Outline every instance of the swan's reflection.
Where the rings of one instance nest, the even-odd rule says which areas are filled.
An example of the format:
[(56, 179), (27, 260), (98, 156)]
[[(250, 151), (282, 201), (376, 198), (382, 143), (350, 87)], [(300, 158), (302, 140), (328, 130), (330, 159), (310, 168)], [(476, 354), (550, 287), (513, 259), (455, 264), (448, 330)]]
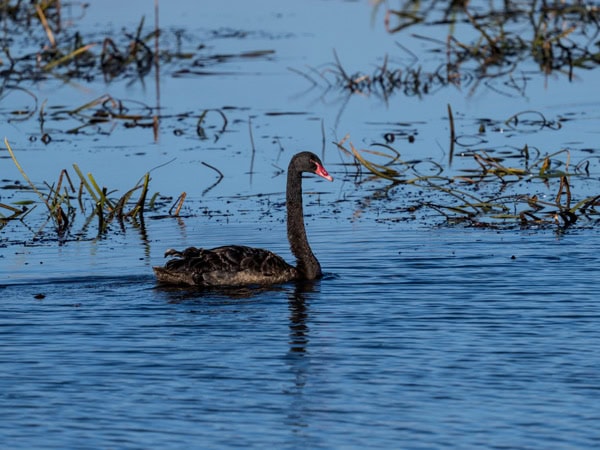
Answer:
[(252, 286), (232, 287), (198, 288), (186, 286), (181, 286), (157, 284), (152, 288), (156, 291), (164, 293), (168, 296), (167, 301), (170, 303), (179, 303), (194, 300), (214, 300), (221, 299), (228, 303), (229, 300), (240, 300), (256, 298), (265, 292), (278, 291), (285, 289), (280, 286)]
[[(288, 316), (287, 333), (277, 337), (281, 340), (286, 339), (288, 343), (287, 348), (282, 358), (289, 371), (284, 377), (285, 387), (283, 393), (286, 399), (281, 410), (282, 420), (289, 428), (289, 432), (294, 441), (298, 439), (303, 441), (310, 438), (306, 433), (310, 424), (314, 423), (311, 406), (313, 402), (310, 392), (305, 394), (305, 389), (314, 369), (311, 351), (309, 345), (311, 341), (310, 314), (310, 305), (312, 300), (320, 291), (320, 281), (300, 282), (278, 286), (246, 288), (201, 290), (159, 285), (154, 288), (156, 292), (160, 292), (169, 303), (174, 304), (192, 301), (198, 304), (210, 304), (217, 310), (222, 311), (221, 306), (232, 303), (241, 305), (240, 301), (248, 299), (261, 299), (267, 292), (276, 293), (276, 298), (281, 298), (284, 292), (288, 302)], [(244, 310), (243, 306), (240, 311)]]
[(294, 290), (289, 291), (288, 296), (289, 320), (289, 349), (286, 359), (291, 374), (292, 386), (285, 391), (291, 397), (291, 403), (288, 410), (287, 420), (293, 434), (297, 435), (308, 427), (308, 407), (304, 394), (304, 390), (310, 369), (310, 354), (308, 346), (310, 341), (309, 314), (309, 299), (312, 293), (318, 292), (319, 282), (309, 282), (297, 283)]
[(314, 283), (311, 283), (309, 291), (303, 282), (302, 286), (297, 284), (295, 290), (289, 293), (288, 300), (288, 305), (290, 313), (290, 321), (289, 325), (290, 331), (290, 353), (305, 353), (307, 349), (309, 328), (307, 324), (308, 310), (305, 294), (313, 291)]

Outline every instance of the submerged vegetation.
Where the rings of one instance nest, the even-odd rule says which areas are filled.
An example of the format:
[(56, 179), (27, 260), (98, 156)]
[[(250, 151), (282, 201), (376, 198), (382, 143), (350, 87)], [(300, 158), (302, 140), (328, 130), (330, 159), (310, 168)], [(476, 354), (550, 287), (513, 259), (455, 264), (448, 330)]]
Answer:
[[(158, 27), (158, 0), (155, 0), (155, 22), (150, 26), (143, 16), (135, 29), (123, 30), (119, 36), (93, 36), (73, 27), (79, 15), (86, 13), (86, 4), (52, 0), (18, 1), (0, 3), (0, 15), (5, 27), (0, 65), (0, 99), (14, 92), (24, 93), (30, 106), (0, 112), (7, 122), (37, 121), (40, 130), (31, 137), (49, 145), (63, 137), (108, 135), (116, 128), (149, 130), (156, 141), (161, 125), (170, 120), (174, 135), (187, 134), (201, 140), (216, 142), (234, 126), (227, 109), (208, 108), (167, 114), (160, 104), (160, 73), (176, 77), (205, 77), (221, 73), (211, 67), (231, 61), (269, 60), (275, 51), (267, 49), (213, 55), (203, 44), (188, 45), (183, 31), (168, 33)], [(498, 1), (482, 2), (429, 0), (424, 2), (375, 0), (372, 19), (378, 23), (383, 14), (383, 26), (393, 38), (418, 26), (448, 29), (445, 40), (413, 33), (409, 37), (429, 46), (427, 53), (418, 56), (398, 43), (398, 55), (380, 55), (383, 61), (371, 72), (354, 72), (345, 67), (337, 54), (325, 70), (310, 68), (306, 71), (295, 70), (315, 86), (349, 96), (360, 94), (389, 100), (393, 95), (424, 97), (445, 88), (465, 89), (469, 95), (484, 87), (508, 96), (524, 96), (531, 77), (556, 75), (573, 81), (579, 71), (596, 69), (600, 63), (600, 6), (581, 1)], [(488, 227), (511, 226), (523, 227), (593, 225), (599, 222), (600, 195), (578, 187), (586, 181), (598, 182), (599, 159), (592, 151), (588, 156), (574, 155), (570, 149), (540, 149), (524, 144), (518, 148), (498, 149), (476, 140), (474, 145), (466, 144), (448, 105), (448, 127), (447, 162), (425, 158), (405, 160), (392, 132), (365, 148), (356, 148), (348, 136), (334, 143), (358, 173), (356, 186), (373, 181), (377, 196), (385, 199), (388, 220), (410, 217), (418, 211), (432, 211), (446, 223)], [(186, 194), (173, 198), (150, 193), (150, 170), (121, 195), (97, 182), (91, 171), (85, 175), (78, 165), (47, 176), (56, 182), (33, 183), (11, 148), (9, 135), (4, 145), (26, 184), (8, 183), (3, 189), (25, 192), (31, 198), (0, 203), (0, 230), (14, 220), (25, 224), (33, 210), (41, 206), (48, 218), (32, 232), (36, 240), (46, 232), (59, 241), (103, 237), (111, 230), (125, 230), (127, 224), (143, 229), (145, 212), (164, 209), (164, 216), (179, 216)], [(104, 95), (76, 106), (50, 105), (31, 88), (41, 81), (54, 79), (82, 83), (100, 80), (107, 84), (121, 79), (129, 83), (144, 83), (153, 76), (156, 87), (156, 105)], [(520, 112), (506, 118), (481, 120), (476, 134), (483, 135), (494, 119), (506, 129), (516, 130), (525, 125), (540, 130), (558, 130), (563, 124), (562, 118), (549, 120), (536, 112)], [(418, 194), (411, 205), (401, 208), (393, 194), (399, 186)], [(201, 161), (218, 175), (217, 181), (203, 191), (208, 192), (225, 177), (218, 168)], [(248, 117), (252, 155), (255, 149), (251, 121)]]
[[(206, 68), (226, 60), (270, 57), (271, 49), (224, 55), (206, 55), (202, 44), (192, 51), (183, 51), (182, 34), (176, 32), (173, 39), (158, 40), (167, 32), (158, 28), (158, 0), (154, 1), (156, 19), (153, 30), (148, 31), (144, 16), (135, 30), (123, 30), (121, 38), (110, 36), (95, 37), (73, 28), (78, 17), (86, 13), (87, 4), (64, 2), (60, 0), (36, 0), (28, 3), (18, 0), (0, 2), (0, 18), (4, 24), (3, 51), (0, 61), (0, 100), (14, 92), (23, 92), (30, 101), (29, 106), (16, 110), (0, 109), (0, 116), (4, 116), (7, 123), (37, 119), (40, 131), (29, 138), (50, 145), (58, 134), (92, 136), (108, 134), (117, 127), (151, 129), (156, 140), (161, 121), (174, 120), (179, 124), (173, 134), (183, 134), (180, 127), (186, 122), (200, 140), (217, 140), (227, 130), (228, 120), (224, 111), (212, 108), (169, 115), (160, 106), (159, 78), (161, 64), (168, 67), (174, 77), (207, 75)], [(75, 162), (70, 169), (62, 169), (55, 182), (34, 183), (21, 166), (7, 139), (3, 144), (26, 184), (15, 182), (1, 187), (8, 191), (32, 192), (34, 197), (11, 202), (0, 201), (0, 230), (13, 220), (23, 223), (40, 204), (47, 211), (47, 219), (33, 232), (34, 240), (49, 238), (63, 242), (72, 239), (84, 239), (104, 236), (110, 230), (125, 230), (125, 223), (144, 229), (144, 212), (164, 208), (164, 216), (179, 216), (186, 197), (186, 192), (181, 193), (170, 207), (164, 202), (172, 199), (155, 193), (149, 198), (150, 175), (146, 173), (131, 189), (120, 195), (97, 182), (92, 172), (84, 174)], [(57, 79), (67, 82), (91, 82), (100, 77), (105, 83), (120, 78), (143, 82), (151, 73), (156, 79), (156, 105), (150, 105), (134, 100), (116, 98), (107, 94), (77, 106), (50, 105), (38, 98), (31, 86), (46, 80)], [(78, 217), (84, 217), (80, 229), (74, 229)], [(202, 162), (220, 175), (216, 185), (223, 176), (218, 169)], [(164, 42), (174, 42), (174, 48), (164, 48)], [(53, 233), (47, 233), (50, 224)]]
[[(593, 149), (574, 152), (567, 148), (548, 151), (526, 144), (519, 147), (502, 147), (486, 146), (488, 129), (493, 133), (502, 133), (503, 129), (529, 134), (535, 129), (537, 133), (558, 131), (568, 119), (549, 120), (537, 111), (521, 111), (502, 121), (481, 120), (477, 132), (471, 135), (459, 134), (455, 129), (452, 108), (448, 105), (449, 142), (447, 160), (441, 161), (430, 158), (406, 159), (402, 157), (403, 151), (394, 145), (396, 133), (386, 133), (383, 142), (375, 142), (366, 148), (356, 148), (348, 135), (335, 145), (359, 167), (366, 170), (359, 182), (383, 183), (386, 201), (393, 203), (395, 189), (400, 186), (411, 192), (419, 193), (416, 201), (401, 210), (412, 214), (420, 210), (431, 210), (445, 219), (445, 223), (494, 228), (517, 226), (523, 228), (558, 227), (563, 230), (576, 224), (585, 227), (600, 224), (600, 193), (598, 189), (600, 158)], [(394, 216), (389, 220), (396, 220), (395, 212), (401, 211), (397, 206), (383, 209)], [(407, 142), (415, 142), (410, 134)]]
[[(533, 1), (447, 2), (432, 0), (424, 2), (402, 1), (392, 7), (387, 0), (375, 0), (372, 20), (378, 19), (382, 10), (385, 29), (393, 37), (418, 25), (420, 30), (427, 27), (448, 28), (446, 40), (414, 33), (409, 37), (429, 44), (434, 67), (427, 70), (428, 58), (419, 57), (398, 42), (399, 55), (385, 55), (382, 63), (371, 72), (350, 72), (334, 52), (334, 62), (322, 70), (312, 68), (307, 72), (298, 72), (316, 86), (352, 95), (369, 95), (388, 101), (393, 94), (422, 97), (448, 87), (467, 89), (470, 95), (483, 86), (508, 97), (525, 96), (529, 79), (538, 76), (559, 75), (573, 81), (577, 70), (592, 70), (600, 66), (600, 6), (582, 1)], [(401, 151), (391, 145), (395, 134), (388, 134), (383, 142), (376, 142), (366, 149), (357, 149), (347, 137), (336, 143), (339, 149), (370, 174), (371, 178), (389, 182), (385, 189), (389, 200), (391, 188), (398, 185), (409, 186), (421, 192), (435, 193), (434, 200), (420, 200), (408, 210), (432, 209), (445, 218), (446, 222), (495, 227), (503, 225), (569, 227), (584, 218), (587, 225), (599, 222), (600, 194), (578, 196), (577, 186), (590, 180), (598, 182), (599, 158), (591, 154), (573, 162), (570, 149), (542, 150), (525, 145), (497, 155), (496, 149), (468, 145), (455, 155), (463, 137), (456, 131), (451, 107), (448, 105), (449, 140), (447, 164), (429, 160), (402, 160)], [(561, 129), (561, 120), (550, 121), (537, 111), (524, 111), (500, 121), (504, 128), (518, 130), (522, 125), (531, 126), (539, 131)], [(407, 56), (410, 62), (402, 66), (391, 63)], [(485, 134), (485, 121), (481, 121), (478, 134)], [(462, 160), (460, 168), (452, 167), (453, 161)], [(536, 193), (541, 183), (544, 194)], [(440, 54), (445, 61), (439, 64)]]
[[(531, 149), (526, 146), (511, 153), (493, 157), (485, 150), (474, 150), (462, 153), (460, 159), (471, 161), (471, 165), (459, 170), (457, 175), (447, 175), (444, 166), (432, 160), (403, 160), (399, 151), (389, 144), (377, 143), (366, 149), (357, 149), (347, 137), (336, 145), (347, 155), (352, 157), (375, 178), (390, 181), (387, 191), (399, 185), (414, 187), (421, 191), (436, 192), (435, 200), (421, 199), (409, 208), (411, 213), (423, 208), (430, 208), (445, 217), (447, 223), (496, 228), (500, 226), (540, 227), (557, 225), (562, 228), (570, 227), (583, 217), (588, 225), (600, 222), (600, 194), (580, 198), (571, 188), (574, 179), (590, 178), (589, 168), (592, 158), (586, 158), (574, 164), (570, 162), (571, 156), (567, 149), (542, 156), (537, 149)], [(523, 190), (537, 189), (536, 183), (544, 184), (544, 192), (555, 192), (554, 196), (523, 193)]]
[[(421, 2), (405, 0), (391, 6), (388, 0), (374, 0), (373, 20), (377, 21), (383, 9), (383, 23), (387, 32), (394, 37), (402, 32), (410, 32), (413, 27), (448, 29), (446, 38), (434, 38), (421, 32), (411, 34), (409, 38), (430, 45), (429, 53), (432, 57), (432, 67), (404, 45), (397, 42), (398, 54), (382, 55), (384, 61), (370, 72), (361, 71), (353, 72), (344, 67), (342, 61), (335, 54), (335, 61), (323, 70), (312, 69), (300, 73), (314, 84), (329, 89), (335, 88), (354, 94), (368, 94), (387, 99), (394, 94), (410, 96), (425, 96), (445, 87), (467, 88), (472, 93), (482, 86), (498, 90), (507, 96), (521, 96), (525, 94), (530, 73), (540, 72), (546, 75), (560, 74), (572, 81), (576, 70), (596, 69), (600, 63), (600, 6), (586, 1), (530, 1), (512, 0), (481, 2), (432, 0)], [(399, 64), (391, 61), (407, 60), (407, 64)]]

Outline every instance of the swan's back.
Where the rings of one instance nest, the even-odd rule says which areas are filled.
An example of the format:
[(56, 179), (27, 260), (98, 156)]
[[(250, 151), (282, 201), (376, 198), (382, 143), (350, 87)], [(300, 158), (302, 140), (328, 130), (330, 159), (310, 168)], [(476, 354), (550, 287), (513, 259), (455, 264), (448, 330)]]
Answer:
[(175, 256), (162, 267), (154, 267), (154, 271), (159, 282), (169, 284), (183, 284), (202, 287), (231, 286), (252, 285), (250, 284), (267, 285), (287, 282), (299, 278), (298, 270), (287, 263), (279, 256), (269, 251), (261, 249), (235, 245), (231, 245), (210, 249), (190, 247), (181, 252), (172, 250), (167, 251), (165, 256)]

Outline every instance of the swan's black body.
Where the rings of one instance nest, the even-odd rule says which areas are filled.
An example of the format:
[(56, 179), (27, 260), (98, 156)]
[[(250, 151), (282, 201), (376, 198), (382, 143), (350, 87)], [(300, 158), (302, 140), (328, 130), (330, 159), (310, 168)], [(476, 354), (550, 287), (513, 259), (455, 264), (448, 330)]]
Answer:
[(267, 250), (236, 245), (218, 247), (210, 250), (192, 247), (188, 248), (183, 251), (168, 250), (164, 256), (174, 256), (164, 267), (154, 267), (154, 271), (159, 282), (165, 284), (184, 285), (206, 287), (278, 284), (294, 280), (313, 280), (322, 277), (321, 268), (308, 243), (304, 224), (302, 198), (302, 172), (314, 173), (330, 181), (334, 181), (324, 168), (319, 158), (311, 152), (302, 152), (295, 155), (290, 162), (288, 169), (286, 196), (287, 220), (287, 232), (291, 250), (297, 261), (296, 267), (290, 265), (277, 255)]

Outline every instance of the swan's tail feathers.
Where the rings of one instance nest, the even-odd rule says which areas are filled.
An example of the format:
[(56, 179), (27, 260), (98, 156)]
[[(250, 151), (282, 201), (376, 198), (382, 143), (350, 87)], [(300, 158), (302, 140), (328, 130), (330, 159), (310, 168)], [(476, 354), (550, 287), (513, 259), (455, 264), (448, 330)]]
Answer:
[(164, 267), (153, 267), (153, 270), (159, 283), (164, 284), (188, 285), (192, 286), (196, 284), (191, 273), (183, 271), (170, 270)]

